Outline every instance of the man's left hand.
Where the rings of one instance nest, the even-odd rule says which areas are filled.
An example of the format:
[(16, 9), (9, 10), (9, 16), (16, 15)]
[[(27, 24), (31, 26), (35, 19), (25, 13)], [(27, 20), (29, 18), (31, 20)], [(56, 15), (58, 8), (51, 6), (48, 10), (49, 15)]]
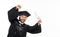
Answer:
[(42, 22), (40, 18), (38, 18), (38, 24), (41, 24)]

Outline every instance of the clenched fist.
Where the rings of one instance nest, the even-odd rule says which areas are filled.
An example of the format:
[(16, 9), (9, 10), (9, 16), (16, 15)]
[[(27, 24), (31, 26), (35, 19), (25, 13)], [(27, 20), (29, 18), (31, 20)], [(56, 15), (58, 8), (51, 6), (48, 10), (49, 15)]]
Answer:
[(21, 5), (18, 5), (17, 4), (16, 9), (20, 9), (21, 7)]
[(38, 18), (38, 24), (41, 24), (42, 22), (40, 18)]

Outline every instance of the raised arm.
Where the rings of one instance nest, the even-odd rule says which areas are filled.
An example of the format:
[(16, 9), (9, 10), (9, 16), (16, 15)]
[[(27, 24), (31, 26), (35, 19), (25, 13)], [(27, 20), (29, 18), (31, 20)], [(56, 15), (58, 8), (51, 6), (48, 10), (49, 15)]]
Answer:
[(36, 33), (40, 33), (41, 31), (41, 18), (38, 22), (39, 23), (37, 23), (33, 26), (29, 26), (28, 24), (27, 28), (27, 32), (35, 34)]
[(8, 18), (10, 22), (12, 22), (16, 20), (17, 20), (18, 13), (18, 9), (22, 7), (20, 5), (16, 5), (18, 6), (12, 8), (12, 9), (8, 11)]

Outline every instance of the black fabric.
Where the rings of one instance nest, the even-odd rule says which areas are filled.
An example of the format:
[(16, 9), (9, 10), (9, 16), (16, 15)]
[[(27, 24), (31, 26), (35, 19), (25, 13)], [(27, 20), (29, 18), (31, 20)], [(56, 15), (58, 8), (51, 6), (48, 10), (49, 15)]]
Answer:
[(41, 26), (40, 24), (39, 26), (37, 22), (34, 26), (30, 26), (24, 23), (24, 24), (20, 26), (19, 24), (20, 24), (17, 19), (18, 15), (18, 9), (17, 11), (16, 7), (12, 8), (12, 9), (8, 11), (8, 17), (9, 21), (11, 24), (9, 28), (8, 34), (7, 37), (26, 37), (27, 32), (35, 34), (36, 33), (40, 33), (41, 31)]
[(24, 15), (28, 17), (31, 15), (26, 11), (20, 11), (19, 14), (19, 16)]

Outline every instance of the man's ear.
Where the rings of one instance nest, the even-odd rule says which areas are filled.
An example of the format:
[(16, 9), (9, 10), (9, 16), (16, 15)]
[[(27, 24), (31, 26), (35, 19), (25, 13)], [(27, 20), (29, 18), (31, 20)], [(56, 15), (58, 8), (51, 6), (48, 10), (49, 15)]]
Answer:
[(19, 17), (19, 22), (20, 20), (20, 15)]
[(20, 16), (19, 19), (20, 21)]

